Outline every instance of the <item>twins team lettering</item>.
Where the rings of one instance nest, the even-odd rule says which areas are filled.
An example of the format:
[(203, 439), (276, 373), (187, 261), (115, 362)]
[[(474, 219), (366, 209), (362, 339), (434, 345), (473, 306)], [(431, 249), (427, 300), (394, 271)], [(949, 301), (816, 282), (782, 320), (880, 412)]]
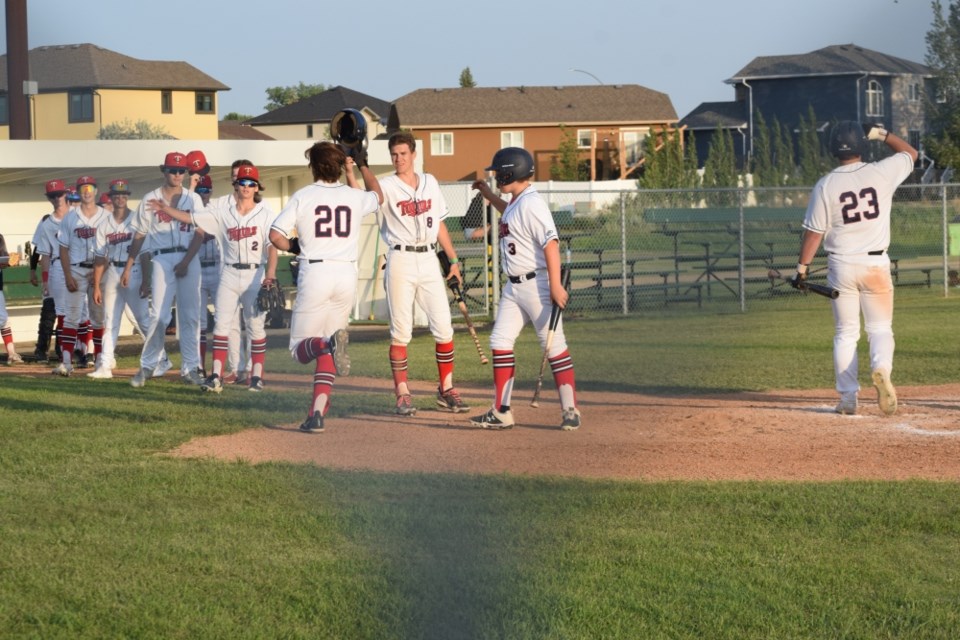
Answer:
[(107, 234), (106, 238), (109, 245), (117, 245), (126, 243), (132, 241), (133, 237), (132, 232), (116, 232)]
[(239, 241), (257, 235), (257, 226), (251, 227), (239, 227), (228, 229), (227, 230), (229, 240), (234, 241)]
[(428, 199), (429, 200), (410, 200), (398, 202), (397, 205), (402, 216), (416, 216), (430, 211), (432, 207), (432, 200)]
[(83, 227), (75, 229), (75, 234), (78, 239), (86, 240), (92, 238), (96, 237), (96, 228), (88, 227)]

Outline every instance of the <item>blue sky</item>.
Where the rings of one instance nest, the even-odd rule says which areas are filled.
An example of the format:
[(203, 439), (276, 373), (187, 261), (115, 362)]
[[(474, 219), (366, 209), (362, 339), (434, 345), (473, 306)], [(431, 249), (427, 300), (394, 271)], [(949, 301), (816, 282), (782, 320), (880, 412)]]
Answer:
[[(456, 87), (462, 70), (469, 67), (478, 86), (535, 86), (605, 84), (638, 84), (669, 94), (680, 118), (704, 101), (732, 100), (732, 88), (722, 82), (758, 56), (804, 53), (829, 45), (851, 43), (917, 62), (925, 62), (925, 37), (934, 17), (929, 0), (721, 0), (603, 0), (464, 4), (447, 0), (422, 0), (414, 2), (305, 3), (301, 0), (172, 2), (28, 0), (28, 47), (89, 42), (143, 60), (184, 60), (232, 88), (220, 96), (220, 113), (263, 114), (267, 87), (307, 84), (341, 85), (389, 101), (419, 88)], [(6, 51), (5, 14), (0, 14), (3, 40)]]

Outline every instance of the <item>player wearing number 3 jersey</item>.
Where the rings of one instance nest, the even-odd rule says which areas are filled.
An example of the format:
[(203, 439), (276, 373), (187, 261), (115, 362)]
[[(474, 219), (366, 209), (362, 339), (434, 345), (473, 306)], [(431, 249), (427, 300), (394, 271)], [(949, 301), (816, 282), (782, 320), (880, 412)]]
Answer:
[[(892, 328), (894, 293), (887, 250), (890, 242), (890, 221), (893, 195), (897, 187), (912, 173), (918, 152), (904, 140), (878, 126), (845, 121), (835, 125), (830, 134), (830, 151), (839, 160), (839, 166), (819, 180), (813, 189), (803, 224), (804, 232), (794, 286), (806, 279), (808, 268), (822, 240), (828, 256), (828, 284), (840, 293), (832, 302), (835, 322), (834, 357), (836, 388), (841, 397), (835, 411), (842, 414), (855, 414), (858, 409), (858, 369), (857, 348), (860, 332), (860, 311), (868, 337), (873, 383), (877, 389), (880, 409), (889, 416), (897, 411), (897, 398), (891, 379), (895, 343)], [(867, 163), (862, 161), (868, 140), (883, 141), (895, 154), (877, 162)]]
[[(345, 352), (347, 337), (346, 328), (355, 300), (358, 274), (357, 263), (361, 219), (378, 209), (383, 197), (377, 179), (365, 164), (359, 168), (366, 190), (359, 190), (353, 171), (354, 161), (332, 142), (317, 142), (306, 152), (315, 182), (295, 192), (270, 228), (270, 240), (279, 250), (289, 251), (291, 237), (298, 237), (300, 250), (296, 299), (292, 310), (289, 347), (293, 358), (304, 364), (316, 360), (313, 388), (313, 398), (307, 418), (299, 429), (313, 433), (323, 431), (335, 375), (347, 375), (350, 363)], [(338, 180), (345, 169), (347, 186)]]

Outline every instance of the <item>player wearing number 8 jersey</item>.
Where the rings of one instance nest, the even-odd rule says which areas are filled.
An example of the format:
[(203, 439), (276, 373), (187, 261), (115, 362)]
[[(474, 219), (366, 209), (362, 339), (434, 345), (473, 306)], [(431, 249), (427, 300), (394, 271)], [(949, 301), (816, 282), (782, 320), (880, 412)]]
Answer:
[[(304, 364), (316, 360), (313, 387), (313, 398), (307, 418), (299, 428), (306, 433), (323, 431), (335, 375), (347, 375), (350, 363), (345, 352), (347, 337), (346, 328), (356, 295), (358, 246), (361, 218), (378, 210), (383, 197), (377, 180), (365, 163), (359, 168), (367, 191), (359, 190), (353, 172), (354, 161), (332, 142), (317, 142), (306, 152), (315, 182), (295, 192), (270, 228), (270, 240), (279, 250), (290, 251), (290, 238), (297, 237), (300, 250), (296, 300), (292, 310), (289, 347), (293, 358)], [(345, 169), (347, 185), (338, 182)]]
[[(807, 276), (808, 268), (822, 240), (828, 256), (828, 284), (840, 293), (832, 302), (835, 322), (834, 348), (833, 353), (837, 390), (841, 397), (835, 411), (842, 414), (855, 414), (858, 409), (858, 371), (857, 344), (859, 339), (861, 310), (869, 342), (872, 379), (878, 393), (880, 409), (889, 416), (897, 411), (897, 396), (890, 379), (895, 345), (892, 327), (894, 294), (887, 249), (890, 242), (890, 221), (893, 195), (897, 187), (912, 173), (918, 152), (904, 140), (878, 126), (846, 121), (835, 124), (830, 135), (830, 151), (838, 160), (839, 166), (819, 180), (813, 189), (803, 224), (804, 232), (796, 275), (792, 282), (797, 287)], [(883, 141), (895, 153), (891, 156), (877, 162), (865, 163), (861, 160), (869, 140)]]

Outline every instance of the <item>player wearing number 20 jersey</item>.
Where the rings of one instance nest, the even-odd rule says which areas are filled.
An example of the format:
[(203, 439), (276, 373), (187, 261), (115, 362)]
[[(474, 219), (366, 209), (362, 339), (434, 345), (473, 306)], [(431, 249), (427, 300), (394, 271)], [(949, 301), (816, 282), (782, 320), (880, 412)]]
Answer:
[[(367, 191), (357, 188), (353, 171), (354, 163), (336, 144), (319, 141), (307, 153), (315, 182), (295, 192), (273, 223), (270, 232), (270, 240), (279, 249), (286, 251), (291, 249), (290, 239), (297, 237), (300, 247), (297, 294), (292, 311), (289, 344), (292, 356), (303, 364), (316, 360), (311, 408), (301, 430), (311, 432), (323, 431), (323, 417), (327, 411), (335, 374), (346, 375), (349, 364), (343, 351), (347, 338), (345, 329), (355, 300), (358, 274), (357, 266), (359, 237), (362, 218), (379, 209), (382, 196), (378, 181), (366, 165), (359, 168)], [(347, 186), (338, 180), (345, 169)]]

